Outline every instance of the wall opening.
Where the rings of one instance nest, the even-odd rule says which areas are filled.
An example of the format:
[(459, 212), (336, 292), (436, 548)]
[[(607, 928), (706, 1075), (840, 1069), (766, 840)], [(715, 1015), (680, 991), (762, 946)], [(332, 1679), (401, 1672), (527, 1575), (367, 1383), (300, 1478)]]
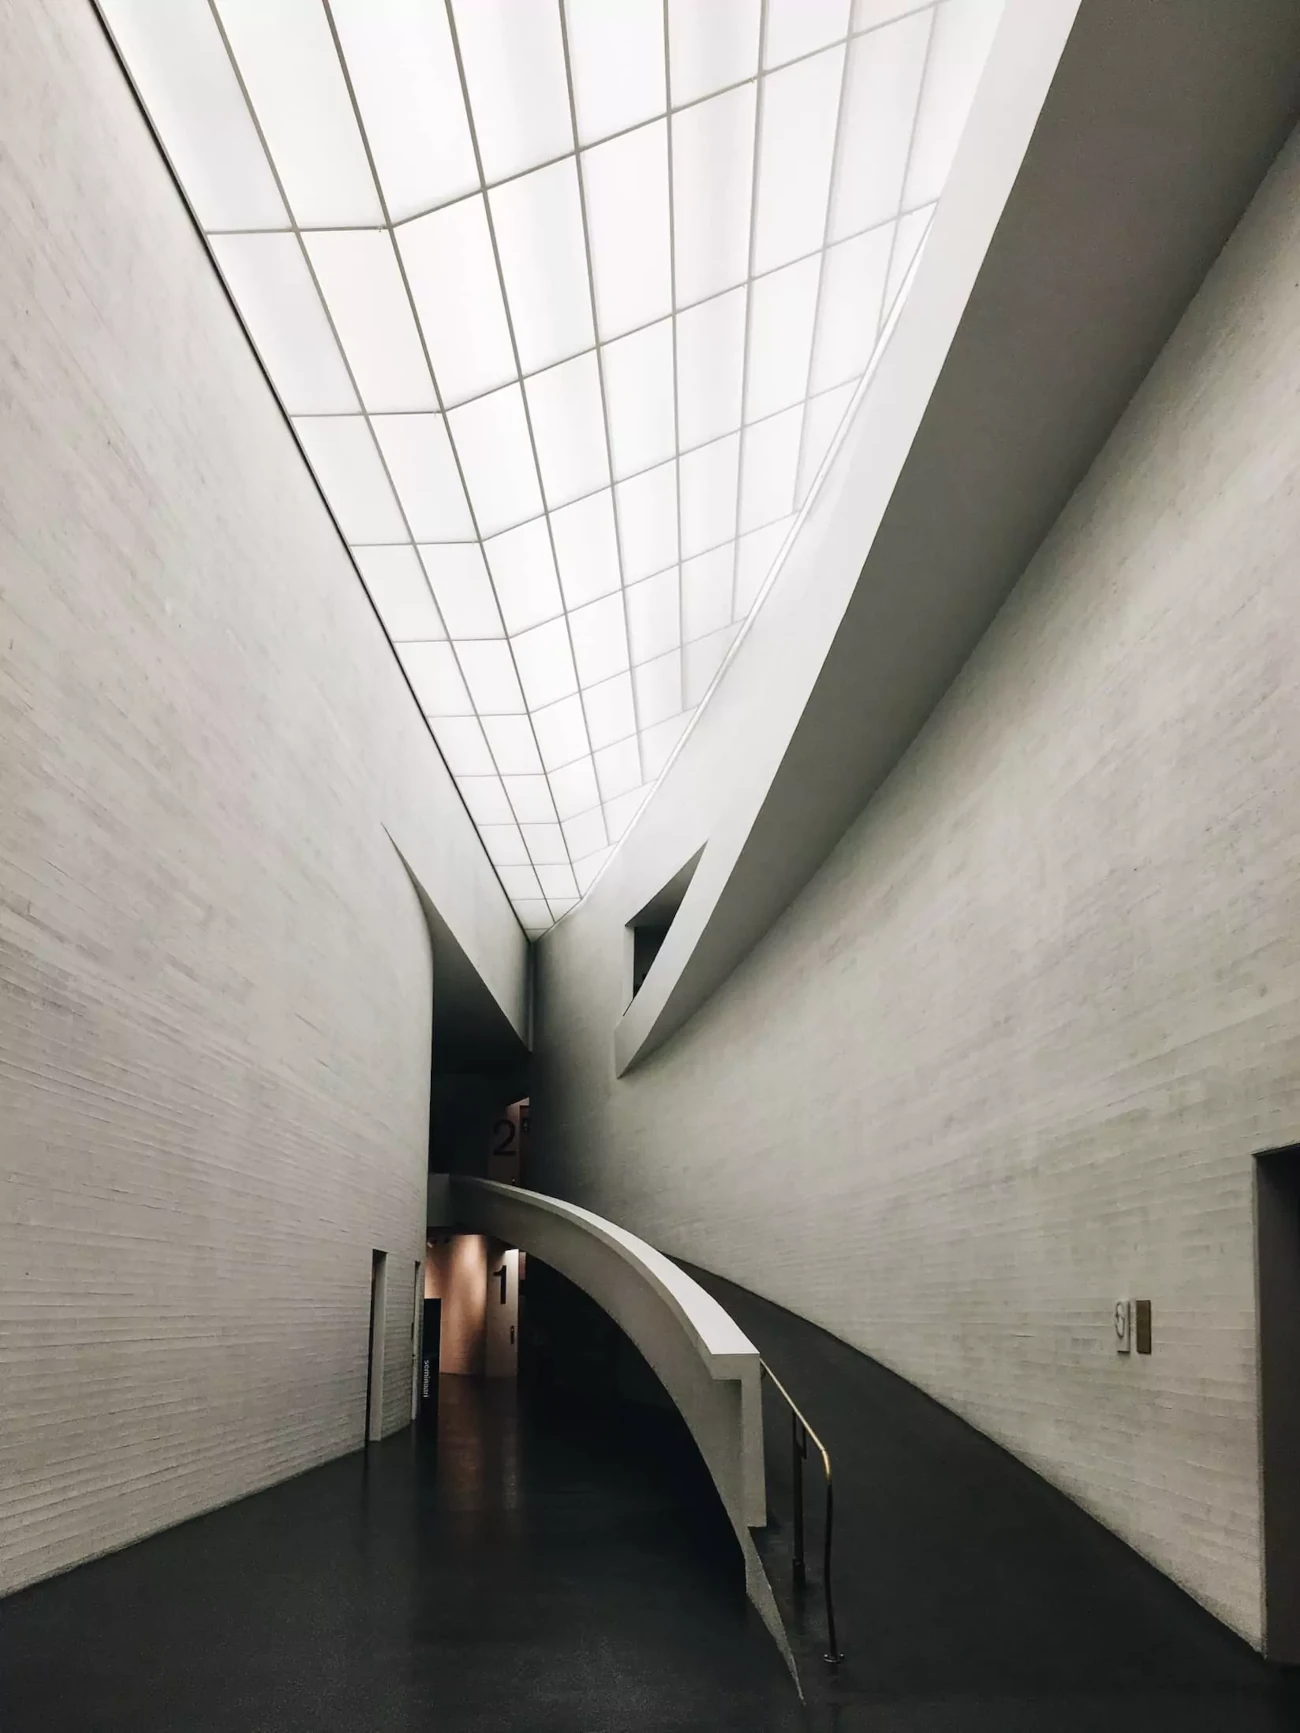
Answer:
[(1264, 1571), (1264, 1650), (1271, 1660), (1292, 1665), (1300, 1663), (1300, 1329), (1300, 1144), (1260, 1153), (1255, 1160), (1255, 1206), (1258, 1344)]
[(376, 1248), (372, 1253), (368, 1361), (367, 1370), (365, 1443), (382, 1437), (384, 1353), (384, 1334), (386, 1310), (387, 1253)]
[(627, 924), (626, 964), (628, 979), (625, 997), (628, 1004), (635, 998), (663, 944), (685, 896), (703, 852), (703, 845)]

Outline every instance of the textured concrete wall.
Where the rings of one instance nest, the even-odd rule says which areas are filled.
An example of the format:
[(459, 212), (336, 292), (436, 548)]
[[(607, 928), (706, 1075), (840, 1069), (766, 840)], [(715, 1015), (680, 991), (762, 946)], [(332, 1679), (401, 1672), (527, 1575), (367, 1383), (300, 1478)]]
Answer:
[[(363, 1434), (371, 1247), (390, 1252), (385, 1426), (409, 1418), (411, 1303), (424, 1234), (432, 964), (424, 917), (384, 826), (436, 838), (468, 825), (361, 589), (86, 1), (17, 0), (5, 9), (0, 74), (0, 1445), (0, 1592), (359, 1446)], [(486, 928), (500, 894), (479, 851), (484, 888), (468, 887)]]
[[(815, 1320), (885, 1362), (969, 1418), (1067, 1490), (1251, 1640), (1260, 1632), (1260, 1545), (1251, 1190), (1252, 1150), (1300, 1137), (1300, 140), (1293, 140), (1133, 404), (985, 640), (896, 772), (801, 896), (711, 1002), (644, 1066), (615, 1081), (611, 1047), (622, 973), (622, 932), (598, 892), (541, 945), (532, 1179)], [(1110, 1304), (1124, 1294), (1152, 1297), (1156, 1346), (1150, 1358), (1115, 1356)]]

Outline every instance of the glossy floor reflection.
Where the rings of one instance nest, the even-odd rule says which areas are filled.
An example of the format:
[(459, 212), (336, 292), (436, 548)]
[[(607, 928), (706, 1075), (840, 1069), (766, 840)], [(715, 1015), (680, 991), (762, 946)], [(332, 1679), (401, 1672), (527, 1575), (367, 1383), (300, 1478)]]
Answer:
[[(844, 1664), (833, 1674), (821, 1665), (824, 1609), (815, 1585), (806, 1597), (804, 1634), (796, 1643), (809, 1696), (809, 1726), (825, 1733), (1279, 1733), (1300, 1728), (1297, 1680), (1279, 1675), (1174, 1585), (1022, 1464), (911, 1386), (817, 1327), (719, 1278), (692, 1270), (744, 1328), (826, 1441), (835, 1477), (835, 1590)], [(789, 1512), (789, 1420), (773, 1403), (767, 1414), (770, 1497), (777, 1517)], [(816, 1578), (822, 1533), (821, 1478), (811, 1463), (807, 1475), (810, 1577)]]
[(640, 1415), (630, 1424), (574, 1411), (566, 1401), (516, 1400), (514, 1388), (442, 1378), (436, 1423), (345, 1459), (0, 1602), (0, 1729), (17, 1733), (403, 1733), (492, 1729), (513, 1733), (791, 1733), (803, 1724), (787, 1674), (744, 1598), (736, 1548), (701, 1468), (671, 1416)]

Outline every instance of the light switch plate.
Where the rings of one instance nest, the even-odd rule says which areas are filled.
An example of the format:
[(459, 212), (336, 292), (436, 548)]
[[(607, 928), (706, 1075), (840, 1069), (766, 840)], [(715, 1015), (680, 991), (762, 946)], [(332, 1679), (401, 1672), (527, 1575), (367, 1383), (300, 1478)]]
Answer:
[(1116, 1341), (1116, 1353), (1126, 1355), (1132, 1352), (1132, 1302), (1126, 1298), (1114, 1302), (1114, 1329)]

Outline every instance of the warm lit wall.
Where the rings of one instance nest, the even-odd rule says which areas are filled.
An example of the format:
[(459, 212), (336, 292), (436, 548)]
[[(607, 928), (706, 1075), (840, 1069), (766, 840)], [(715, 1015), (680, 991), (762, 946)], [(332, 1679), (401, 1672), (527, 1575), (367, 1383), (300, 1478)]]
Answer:
[[(615, 1080), (611, 1048), (623, 977), (622, 913), (598, 890), (541, 945), (533, 1099), (534, 1180), (821, 1323), (914, 1380), (1041, 1469), (1252, 1640), (1260, 1634), (1260, 1555), (1250, 1154), (1300, 1134), (1300, 141), (1293, 140), (1145, 385), (990, 632), (910, 752), (807, 889), (705, 1008), (644, 1065)], [(1113, 1353), (1111, 1303), (1122, 1294), (1153, 1298), (1155, 1354), (1124, 1360)]]
[(427, 1250), (425, 1296), (441, 1299), (441, 1315), (439, 1371), (444, 1374), (482, 1376), (485, 1369), (485, 1334), (488, 1278), (488, 1243), (481, 1234), (455, 1234), (432, 1239)]
[(425, 1219), (431, 986), (428, 928), (385, 826), (465, 910), (464, 943), (501, 972), (523, 942), (346, 556), (89, 6), (22, 0), (6, 8), (0, 62), (0, 1032), (0, 1592), (360, 1446), (364, 1422), (371, 1248), (389, 1252), (384, 1421), (390, 1429), (409, 1417), (411, 1308)]

